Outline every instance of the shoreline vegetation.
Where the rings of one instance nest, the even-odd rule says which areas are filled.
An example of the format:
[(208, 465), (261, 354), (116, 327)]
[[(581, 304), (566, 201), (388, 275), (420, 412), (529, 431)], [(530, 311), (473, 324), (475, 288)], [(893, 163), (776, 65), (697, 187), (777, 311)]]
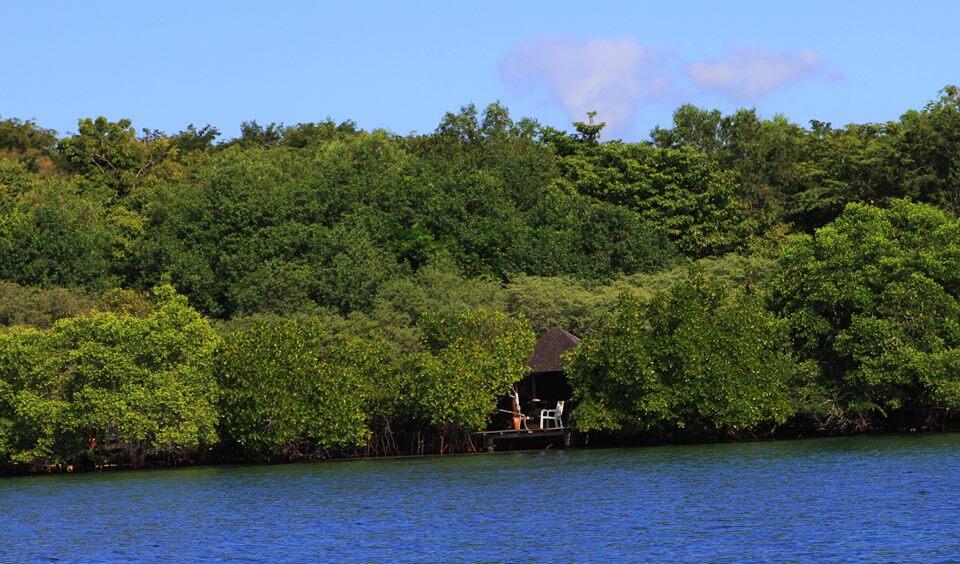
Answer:
[(571, 424), (609, 443), (691, 442), (954, 429), (960, 402), (960, 92), (948, 86), (929, 104), (886, 123), (800, 126), (779, 115), (766, 119), (747, 109), (728, 114), (683, 105), (669, 128), (655, 128), (644, 142), (601, 141), (603, 126), (591, 116), (568, 133), (511, 116), (498, 104), (446, 114), (434, 133), (405, 135), (361, 130), (353, 123), (243, 124), (241, 137), (219, 141), (216, 128), (191, 126), (176, 134), (134, 129), (128, 120), (81, 119), (76, 133), (60, 135), (33, 122), (0, 116), (0, 474), (472, 452), (471, 433), (485, 427), (500, 400), (522, 376), (536, 336), (559, 324), (583, 339), (566, 371), (573, 390)]

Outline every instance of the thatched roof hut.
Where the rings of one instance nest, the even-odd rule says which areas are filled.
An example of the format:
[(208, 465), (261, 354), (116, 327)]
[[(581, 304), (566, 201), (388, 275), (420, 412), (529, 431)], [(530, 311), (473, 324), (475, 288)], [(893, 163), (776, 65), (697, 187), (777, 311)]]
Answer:
[(539, 338), (531, 355), (527, 362), (530, 373), (521, 383), (519, 387), (522, 394), (528, 398), (554, 402), (558, 400), (566, 400), (570, 398), (572, 391), (565, 375), (564, 371), (567, 361), (563, 355), (575, 348), (581, 343), (579, 338), (560, 327), (553, 327)]
[(564, 371), (568, 361), (563, 356), (581, 343), (579, 338), (560, 327), (553, 327), (539, 338), (527, 362), (528, 373), (514, 388), (516, 395), (512, 393), (500, 399), (498, 419), (493, 422), (493, 429), (511, 429), (508, 414), (522, 412), (527, 418), (523, 429), (539, 429), (539, 415), (543, 409), (555, 409), (559, 402), (569, 402), (572, 396), (572, 390)]
[(538, 339), (533, 352), (527, 363), (532, 374), (563, 372), (565, 362), (563, 355), (578, 346), (582, 340), (560, 327), (553, 327)]

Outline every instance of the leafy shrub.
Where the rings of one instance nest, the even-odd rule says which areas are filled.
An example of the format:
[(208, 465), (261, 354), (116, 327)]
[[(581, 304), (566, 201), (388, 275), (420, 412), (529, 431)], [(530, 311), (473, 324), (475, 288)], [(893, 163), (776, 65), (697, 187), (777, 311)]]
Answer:
[(685, 429), (694, 433), (750, 431), (782, 423), (795, 412), (790, 388), (802, 372), (790, 355), (786, 335), (781, 323), (765, 311), (759, 300), (735, 291), (716, 281), (696, 276), (645, 302), (625, 296), (600, 329), (585, 339), (574, 355), (569, 374), (578, 406), (572, 414), (579, 427), (586, 429), (620, 429), (629, 431)]
[(960, 222), (954, 216), (932, 206), (898, 200), (887, 209), (851, 203), (837, 220), (811, 235), (797, 236), (784, 251), (773, 295), (774, 308), (788, 319), (797, 351), (820, 366), (828, 400), (845, 414), (844, 423), (869, 424), (869, 419), (896, 411), (920, 422), (960, 408), (960, 320)]
[(372, 341), (332, 334), (320, 319), (291, 319), (259, 322), (228, 337), (218, 362), (218, 375), (223, 388), (223, 428), (227, 437), (245, 453), (263, 457), (300, 458), (327, 449), (362, 445), (368, 436), (369, 402), (373, 386), (384, 368), (382, 348)]
[(5, 462), (36, 467), (64, 464), (85, 465), (112, 460), (141, 467), (148, 458), (161, 457), (175, 460), (195, 452), (198, 447), (216, 443), (217, 403), (219, 391), (213, 376), (214, 355), (220, 341), (207, 322), (186, 305), (186, 300), (168, 286), (155, 288), (152, 295), (153, 311), (144, 317), (97, 312), (57, 321), (51, 329), (13, 328), (0, 333), (0, 454)]

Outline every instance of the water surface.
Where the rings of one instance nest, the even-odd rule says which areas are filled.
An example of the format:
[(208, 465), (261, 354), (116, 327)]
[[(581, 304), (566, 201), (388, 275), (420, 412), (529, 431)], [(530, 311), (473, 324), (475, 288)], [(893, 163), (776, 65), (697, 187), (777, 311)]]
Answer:
[(786, 559), (941, 560), (960, 556), (960, 434), (946, 434), (601, 450), (550, 451), (455, 457), (352, 461), (274, 466), (210, 467), (159, 471), (30, 477), (0, 479), (0, 557), (5, 561), (46, 559), (73, 560), (331, 559), (368, 560), (644, 559), (701, 560)]

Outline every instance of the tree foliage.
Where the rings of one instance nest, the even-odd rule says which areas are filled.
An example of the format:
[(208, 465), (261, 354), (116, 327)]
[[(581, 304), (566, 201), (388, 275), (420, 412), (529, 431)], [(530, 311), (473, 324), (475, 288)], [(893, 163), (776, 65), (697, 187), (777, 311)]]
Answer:
[(578, 192), (639, 213), (644, 220), (661, 227), (685, 255), (695, 258), (741, 250), (758, 228), (747, 214), (744, 204), (737, 199), (735, 177), (714, 164), (706, 155), (688, 147), (675, 148), (658, 148), (643, 144), (572, 142), (558, 143), (562, 173), (559, 183)]
[[(645, 141), (608, 140), (592, 114), (566, 132), (513, 116), (499, 103), (447, 112), (433, 132), (404, 134), (363, 130), (350, 120), (294, 124), (245, 122), (235, 139), (222, 139), (217, 127), (190, 125), (175, 134), (135, 128), (129, 120), (81, 119), (76, 134), (60, 135), (29, 120), (0, 118), (0, 457), (0, 464), (21, 468), (195, 460), (223, 433), (216, 457), (282, 459), (341, 453), (391, 453), (470, 448), (465, 434), (483, 426), (501, 395), (520, 377), (533, 336), (559, 324), (585, 339), (573, 365), (579, 401), (574, 416), (582, 427), (710, 437), (767, 432), (788, 420), (796, 430), (836, 431), (869, 428), (941, 428), (955, 422), (960, 401), (958, 365), (957, 189), (960, 178), (960, 90), (947, 86), (931, 103), (886, 122), (837, 125), (815, 120), (804, 126), (748, 108), (725, 113), (686, 105)], [(224, 347), (201, 315), (228, 341)]]
[(158, 133), (145, 132), (144, 137), (138, 139), (130, 120), (125, 118), (113, 123), (102, 116), (95, 119), (79, 119), (77, 135), (59, 141), (59, 148), (61, 155), (70, 168), (87, 178), (95, 185), (109, 186), (119, 198), (127, 195), (133, 188), (143, 182), (164, 163), (176, 155), (176, 149), (166, 137)]
[(797, 236), (785, 250), (774, 293), (774, 305), (789, 321), (798, 352), (820, 364), (825, 393), (854, 423), (890, 412), (904, 411), (919, 421), (940, 416), (940, 411), (960, 408), (960, 379), (957, 375), (956, 359), (960, 357), (960, 261), (960, 222), (953, 215), (931, 206), (897, 199), (886, 209), (852, 203), (835, 222), (810, 235)]
[(0, 195), (0, 279), (19, 284), (45, 287), (81, 287), (98, 292), (122, 284), (127, 263), (144, 234), (141, 215), (121, 205), (114, 205), (99, 198), (86, 196), (75, 184), (46, 181), (34, 187), (17, 187)]
[(51, 169), (53, 164), (50, 157), (57, 141), (56, 131), (41, 127), (32, 120), (23, 120), (16, 118), (0, 119), (0, 159), (7, 158), (22, 162), (30, 171), (37, 172)]
[(223, 427), (225, 435), (245, 452), (258, 456), (296, 458), (308, 455), (320, 449), (363, 445), (368, 436), (369, 400), (374, 382), (383, 380), (383, 350), (369, 342), (329, 332), (321, 320), (281, 320), (260, 322), (229, 337), (220, 356), (217, 371), (223, 390)]
[(795, 411), (791, 388), (802, 372), (791, 356), (783, 325), (764, 309), (759, 299), (730, 291), (724, 284), (697, 275), (646, 302), (625, 296), (603, 326), (577, 349), (570, 368), (570, 379), (579, 405), (573, 415), (579, 428), (635, 431), (684, 429), (689, 432), (711, 434), (742, 431), (784, 423)]
[(151, 312), (144, 317), (97, 312), (61, 320), (50, 329), (14, 328), (0, 332), (0, 460), (13, 464), (44, 468), (53, 465), (88, 465), (111, 460), (142, 466), (148, 457), (184, 458), (202, 447), (217, 443), (218, 389), (213, 374), (214, 355), (220, 342), (207, 321), (186, 305), (186, 300), (167, 286), (153, 290)]
[(814, 119), (806, 129), (779, 115), (765, 121), (753, 110), (740, 110), (728, 116), (687, 105), (676, 110), (672, 128), (655, 128), (651, 133), (653, 144), (662, 147), (691, 147), (708, 155), (725, 169), (736, 173), (740, 184), (740, 196), (751, 205), (754, 214), (766, 216), (769, 220), (784, 219), (808, 232), (835, 219), (848, 203), (885, 204), (892, 200), (905, 197), (942, 206), (956, 213), (958, 203), (955, 190), (960, 172), (960, 91), (953, 85), (941, 90), (939, 97), (920, 110), (909, 110), (897, 120), (881, 123), (849, 124), (841, 128)]
[(437, 427), (454, 427), (468, 431), (481, 430), (496, 410), (498, 400), (526, 374), (525, 363), (533, 348), (534, 336), (523, 321), (499, 313), (482, 310), (474, 310), (447, 317), (432, 315), (424, 317), (420, 322), (425, 326), (427, 349), (413, 358), (408, 369), (410, 396), (416, 402), (415, 415)]

